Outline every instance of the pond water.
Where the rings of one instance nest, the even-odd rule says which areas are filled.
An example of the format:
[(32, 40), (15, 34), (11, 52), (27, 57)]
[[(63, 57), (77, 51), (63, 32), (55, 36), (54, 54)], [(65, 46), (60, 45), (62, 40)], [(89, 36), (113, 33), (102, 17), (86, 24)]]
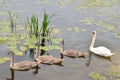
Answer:
[[(55, 14), (55, 15), (51, 20), (51, 24), (52, 24), (54, 28), (58, 30), (58, 33), (52, 35), (58, 38), (64, 38), (65, 40), (65, 49), (76, 49), (88, 53), (85, 58), (78, 58), (74, 59), (66, 57), (63, 58), (65, 59), (62, 63), (63, 66), (55, 65), (50, 65), (52, 66), (40, 64), (38, 69), (36, 73), (35, 69), (28, 71), (23, 72), (17, 71), (10, 71), (9, 69), (9, 65), (10, 61), (8, 61), (2, 64), (0, 64), (0, 80), (4, 80), (12, 78), (12, 80), (94, 80), (89, 76), (91, 72), (103, 72), (109, 70), (113, 66), (119, 66), (120, 64), (120, 48), (119, 50), (120, 44), (119, 34), (120, 26), (120, 1), (118, 0), (105, 0), (107, 1), (101, 0), (64, 0), (13, 0), (2, 0), (4, 1), (0, 1), (0, 19), (1, 23), (4, 20), (9, 20), (9, 17), (7, 13), (9, 11), (18, 12), (18, 19), (17, 25), (23, 25), (26, 18), (31, 16), (33, 14), (39, 15), (38, 16), (41, 22), (44, 13), (44, 9), (50, 15)], [(89, 53), (89, 47), (92, 37), (92, 31), (93, 31), (96, 30), (97, 32), (97, 40), (96, 38), (95, 46), (105, 46), (112, 50), (112, 52), (116, 53), (115, 55), (111, 57), (111, 59), (101, 57), (94, 54)], [(15, 61), (28, 60), (32, 60), (31, 55), (28, 53), (21, 56), (15, 56)], [(0, 55), (9, 57), (9, 56), (5, 54), (8, 50), (9, 51), (6, 45), (7, 44), (1, 44), (0, 47)], [(60, 57), (60, 51), (58, 50), (52, 50), (48, 52), (53, 56), (61, 58)], [(0, 32), (0, 36), (4, 36), (4, 34)], [(1, 25), (0, 25), (1, 28), (3, 26)]]

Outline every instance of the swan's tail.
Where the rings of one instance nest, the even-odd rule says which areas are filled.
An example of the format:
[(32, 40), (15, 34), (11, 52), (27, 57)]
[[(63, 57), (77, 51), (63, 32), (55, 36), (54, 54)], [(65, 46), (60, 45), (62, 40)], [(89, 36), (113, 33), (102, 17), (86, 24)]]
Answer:
[(112, 53), (111, 56), (115, 55), (117, 53)]

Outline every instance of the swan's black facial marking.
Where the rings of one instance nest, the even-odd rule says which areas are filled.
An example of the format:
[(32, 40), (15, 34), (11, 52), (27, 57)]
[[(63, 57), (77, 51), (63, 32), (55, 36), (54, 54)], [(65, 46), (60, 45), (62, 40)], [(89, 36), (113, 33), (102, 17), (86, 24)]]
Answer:
[(93, 31), (92, 33), (93, 35), (96, 34), (96, 31)]

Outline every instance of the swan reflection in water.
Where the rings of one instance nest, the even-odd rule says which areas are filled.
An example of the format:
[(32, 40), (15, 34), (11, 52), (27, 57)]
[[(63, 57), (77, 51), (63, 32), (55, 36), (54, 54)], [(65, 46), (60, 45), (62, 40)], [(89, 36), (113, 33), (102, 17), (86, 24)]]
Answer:
[[(6, 80), (15, 80), (15, 72), (14, 71), (16, 70), (12, 69), (9, 69), (11, 74), (11, 77), (10, 78), (6, 78)], [(38, 74), (38, 72), (40, 68), (41, 67), (37, 66), (33, 69), (35, 69), (33, 72), (34, 75)], [(25, 70), (24, 72), (26, 72)]]
[(86, 66), (90, 66), (90, 65), (92, 61), (93, 55), (98, 58), (100, 59), (104, 59), (108, 61), (112, 62), (112, 61), (111, 57), (105, 57), (97, 55), (96, 55), (90, 51), (89, 51), (88, 55), (89, 53), (88, 58), (88, 60), (86, 62)]
[(12, 69), (10, 69), (11, 74), (11, 78), (6, 78), (6, 80), (14, 80), (14, 70)]

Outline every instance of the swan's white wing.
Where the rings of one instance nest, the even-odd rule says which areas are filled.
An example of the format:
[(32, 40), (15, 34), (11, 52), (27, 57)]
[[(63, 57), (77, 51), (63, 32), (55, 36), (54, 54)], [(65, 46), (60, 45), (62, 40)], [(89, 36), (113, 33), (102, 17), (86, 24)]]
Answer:
[(106, 56), (107, 57), (112, 55), (111, 51), (107, 48), (103, 46), (101, 46), (99, 47), (93, 48), (92, 51), (94, 53), (102, 56)]

